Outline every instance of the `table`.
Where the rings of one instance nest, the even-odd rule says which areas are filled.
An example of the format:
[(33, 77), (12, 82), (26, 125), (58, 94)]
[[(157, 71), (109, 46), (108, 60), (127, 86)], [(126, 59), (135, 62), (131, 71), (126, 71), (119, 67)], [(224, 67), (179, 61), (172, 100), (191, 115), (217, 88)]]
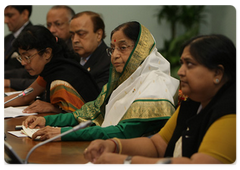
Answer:
[[(44, 164), (82, 164), (87, 163), (83, 156), (84, 149), (91, 143), (87, 141), (61, 141), (59, 142), (51, 142), (39, 147), (35, 150), (33, 152), (30, 156), (28, 161), (29, 163)], [(6, 134), (6, 138), (5, 141), (9, 143), (17, 154), (18, 154), (21, 159), (25, 160), (26, 157), (31, 148), (40, 142), (41, 141), (34, 141), (31, 139), (27, 137), (21, 138), (16, 137), (8, 133), (7, 131), (15, 131), (15, 126), (17, 125), (21, 125), (22, 121), (26, 119), (26, 117), (20, 117), (16, 118), (4, 119), (4, 133)], [(45, 116), (50, 114), (38, 114), (41, 116)], [(6, 153), (5, 155), (5, 159), (7, 157)]]
[(17, 91), (9, 87), (5, 87), (4, 90), (4, 92), (10, 92)]
[[(29, 158), (28, 162), (30, 163), (43, 164), (83, 164), (89, 162), (84, 159), (83, 154), (83, 153), (85, 149), (90, 143), (89, 141), (61, 141), (59, 142), (51, 142), (44, 145), (40, 147), (33, 151)], [(16, 137), (8, 133), (8, 131), (15, 131), (15, 126), (17, 125), (21, 125), (22, 123), (26, 118), (27, 117), (16, 117), (18, 118), (14, 118), (4, 119), (4, 132), (6, 135), (5, 141), (11, 145), (11, 146), (21, 159), (24, 160), (31, 149), (33, 147), (41, 141), (35, 141), (27, 137), (21, 138)], [(10, 88), (4, 88), (4, 92), (10, 92), (15, 91), (14, 89)], [(42, 114), (38, 115), (41, 116), (51, 115), (51, 113), (46, 113)], [(8, 158), (6, 154), (4, 154), (5, 159), (7, 159)]]

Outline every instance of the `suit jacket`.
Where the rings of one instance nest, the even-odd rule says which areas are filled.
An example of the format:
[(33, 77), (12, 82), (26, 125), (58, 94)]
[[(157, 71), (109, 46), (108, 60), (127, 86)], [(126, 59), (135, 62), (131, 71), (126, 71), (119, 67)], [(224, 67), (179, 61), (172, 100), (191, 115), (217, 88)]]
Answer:
[[(110, 64), (111, 60), (106, 51), (107, 47), (108, 48), (104, 41), (102, 41), (102, 42), (98, 47), (91, 55), (91, 56), (88, 60), (83, 67), (88, 70), (95, 80), (99, 88), (102, 89), (103, 85), (105, 85), (108, 81), (109, 76), (109, 72)], [(77, 60), (80, 64), (80, 57), (78, 57)]]
[(37, 77), (37, 74), (36, 76), (32, 76), (24, 69), (26, 68), (16, 68), (18, 69), (5, 70), (4, 73), (4, 78), (10, 80), (10, 87), (16, 90), (23, 90), (27, 88), (34, 82)]
[[(11, 58), (11, 57), (13, 53), (18, 51), (19, 50), (12, 47), (11, 46), (9, 51), (5, 51), (5, 70), (7, 70), (15, 68), (21, 68), (23, 67), (16, 58)], [(5, 45), (4, 49), (6, 49), (8, 45), (10, 45), (13, 43), (10, 41), (15, 41), (12, 39), (13, 35), (12, 33), (10, 34), (6, 36), (5, 35), (4, 41), (4, 45)], [(32, 26), (33, 25), (30, 21), (24, 28), (22, 31), (23, 31), (28, 27)]]

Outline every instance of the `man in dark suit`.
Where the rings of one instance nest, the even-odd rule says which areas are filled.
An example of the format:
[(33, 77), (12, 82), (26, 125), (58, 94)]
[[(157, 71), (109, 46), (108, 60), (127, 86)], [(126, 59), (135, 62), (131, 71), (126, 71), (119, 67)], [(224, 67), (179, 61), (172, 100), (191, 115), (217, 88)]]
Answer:
[(103, 40), (106, 36), (105, 35), (105, 27), (104, 23), (99, 14), (89, 11), (84, 11), (86, 12), (81, 12), (75, 15), (72, 19), (70, 23), (70, 30), (73, 50), (80, 55), (77, 59), (83, 67), (87, 69), (94, 78), (98, 85), (100, 89), (108, 82), (109, 74), (109, 69), (111, 60), (106, 51), (107, 46)]
[(5, 62), (5, 70), (7, 70), (15, 68), (22, 68), (22, 66), (15, 58), (17, 54), (17, 49), (12, 48), (12, 44), (15, 38), (17, 38), (20, 33), (26, 28), (32, 25), (32, 24), (29, 19), (31, 15), (32, 11), (32, 6), (18, 6), (10, 5), (5, 8), (4, 13), (5, 20), (4, 21), (7, 25), (9, 29), (12, 33), (8, 35), (4, 38)]

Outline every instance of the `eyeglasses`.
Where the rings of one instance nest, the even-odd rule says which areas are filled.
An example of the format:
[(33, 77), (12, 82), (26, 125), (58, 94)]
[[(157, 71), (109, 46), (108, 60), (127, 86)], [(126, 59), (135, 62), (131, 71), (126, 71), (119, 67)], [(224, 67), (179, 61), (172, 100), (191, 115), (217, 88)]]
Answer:
[(23, 61), (29, 64), (30, 62), (30, 58), (31, 58), (37, 54), (38, 54), (42, 51), (46, 49), (43, 49), (34, 54), (30, 56), (21, 56), (19, 55), (15, 58), (21, 63)]
[(132, 45), (125, 46), (125, 45), (120, 47), (114, 48), (107, 48), (106, 50), (108, 55), (109, 55), (110, 57), (116, 48), (119, 52), (123, 53), (126, 52), (127, 48), (134, 46), (134, 44)]
[(51, 23), (47, 23), (47, 28), (50, 29), (51, 27), (60, 28), (66, 23), (63, 22), (55, 22)]

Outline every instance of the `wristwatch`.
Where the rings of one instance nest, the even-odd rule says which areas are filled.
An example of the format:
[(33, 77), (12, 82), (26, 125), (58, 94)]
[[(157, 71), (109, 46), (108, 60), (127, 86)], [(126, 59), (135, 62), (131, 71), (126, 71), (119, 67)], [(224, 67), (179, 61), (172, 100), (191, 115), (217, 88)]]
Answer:
[(124, 160), (124, 164), (131, 164), (132, 158), (132, 156), (126, 156), (128, 157)]

